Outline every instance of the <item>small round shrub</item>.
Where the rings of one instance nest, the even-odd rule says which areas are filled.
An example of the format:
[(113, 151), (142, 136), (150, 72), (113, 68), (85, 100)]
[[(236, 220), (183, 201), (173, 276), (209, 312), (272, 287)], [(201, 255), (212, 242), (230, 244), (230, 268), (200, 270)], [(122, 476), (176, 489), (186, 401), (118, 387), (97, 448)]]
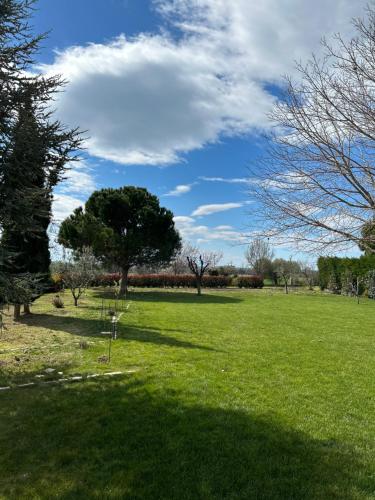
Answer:
[(56, 295), (52, 300), (52, 305), (53, 303), (54, 307), (59, 309), (64, 308), (64, 304), (63, 301), (59, 295)]

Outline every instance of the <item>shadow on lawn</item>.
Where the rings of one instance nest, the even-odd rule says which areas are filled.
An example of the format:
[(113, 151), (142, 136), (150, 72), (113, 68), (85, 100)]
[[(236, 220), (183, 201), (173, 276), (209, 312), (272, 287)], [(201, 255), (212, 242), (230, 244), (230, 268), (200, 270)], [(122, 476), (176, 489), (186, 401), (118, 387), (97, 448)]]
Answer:
[[(17, 361), (13, 355), (13, 354), (5, 360), (0, 359), (0, 387), (11, 386), (33, 382), (33, 383), (38, 384), (54, 380), (62, 377), (57, 374), (62, 372), (65, 375), (68, 370), (72, 370), (78, 364), (73, 361), (69, 362), (56, 361), (49, 359), (45, 361), (41, 360), (37, 369), (34, 367), (30, 369), (32, 355), (27, 351), (16, 356)], [(46, 373), (45, 369), (53, 368), (55, 371), (52, 373)], [(39, 353), (43, 356), (43, 351)]]
[[(177, 289), (171, 289), (168, 291), (155, 291), (151, 289), (148, 291), (130, 291), (127, 295), (127, 300), (147, 302), (164, 302), (175, 303), (198, 304), (235, 304), (241, 302), (244, 300), (238, 297), (230, 297), (227, 295), (217, 295), (225, 292), (225, 290), (221, 290), (214, 294), (211, 292), (203, 291), (201, 296), (198, 296), (196, 292), (192, 291), (191, 292), (181, 291)], [(115, 295), (112, 290), (94, 290), (94, 297), (114, 300)]]
[[(25, 325), (70, 333), (79, 336), (104, 338), (100, 332), (103, 331), (103, 325), (101, 320), (83, 318), (79, 318), (71, 316), (60, 316), (49, 314), (35, 314), (28, 316), (23, 316), (20, 321)], [(168, 331), (177, 333), (190, 333), (177, 330), (152, 328), (144, 327), (137, 327), (133, 325), (127, 325), (126, 321), (119, 323), (119, 341), (124, 340), (128, 340), (167, 346), (214, 351), (212, 348), (182, 340), (163, 333), (164, 331)], [(104, 326), (105, 331), (111, 329), (110, 323), (106, 322)]]
[(374, 485), (370, 477), (370, 472), (360, 461), (353, 450), (338, 442), (315, 440), (304, 434), (286, 427), (272, 417), (251, 415), (241, 411), (185, 405), (165, 393), (161, 396), (146, 390), (140, 380), (126, 381), (98, 381), (58, 388), (22, 391), (22, 401), (9, 394), (0, 396), (0, 449), (0, 496), (7, 498), (57, 498), (61, 499), (84, 498), (179, 499), (325, 499), (333, 498), (349, 499), (370, 497)]

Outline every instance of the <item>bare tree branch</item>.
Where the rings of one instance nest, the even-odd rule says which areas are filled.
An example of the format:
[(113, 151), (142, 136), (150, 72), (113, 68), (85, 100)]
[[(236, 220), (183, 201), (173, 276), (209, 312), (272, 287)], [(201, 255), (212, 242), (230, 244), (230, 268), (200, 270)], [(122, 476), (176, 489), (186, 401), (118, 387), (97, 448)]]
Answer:
[(188, 266), (191, 272), (195, 275), (196, 279), (197, 289), (198, 295), (201, 295), (202, 281), (204, 275), (207, 270), (211, 267), (215, 267), (218, 263), (222, 257), (222, 253), (218, 252), (201, 252), (198, 248), (190, 246), (190, 254), (186, 256)]
[(371, 253), (375, 252), (375, 231), (363, 231), (364, 227), (374, 223), (375, 212), (375, 7), (369, 7), (367, 20), (355, 20), (357, 36), (347, 42), (337, 35), (334, 49), (327, 42), (323, 41), (326, 53), (322, 61), (314, 57), (305, 65), (299, 64), (300, 82), (296, 83), (286, 77), (284, 93), (272, 112), (270, 117), (275, 125), (273, 133), (269, 135), (267, 154), (251, 172), (250, 194), (258, 199), (260, 208), (256, 216), (256, 224), (263, 227), (262, 235), (272, 237), (280, 243), (293, 242), (302, 249), (317, 251), (340, 248), (352, 243)]

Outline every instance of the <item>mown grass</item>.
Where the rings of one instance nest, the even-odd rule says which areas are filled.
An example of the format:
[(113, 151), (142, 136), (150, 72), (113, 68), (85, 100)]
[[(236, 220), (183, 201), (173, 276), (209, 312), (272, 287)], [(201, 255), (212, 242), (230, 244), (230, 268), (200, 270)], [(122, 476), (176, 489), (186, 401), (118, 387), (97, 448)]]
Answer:
[[(359, 306), (354, 299), (327, 295), (302, 293), (287, 296), (276, 290), (206, 292), (202, 297), (183, 291), (144, 291), (132, 293), (129, 311), (121, 317), (120, 337), (113, 345), (111, 365), (100, 364), (97, 359), (106, 352), (107, 343), (101, 338), (100, 305), (104, 291), (94, 290), (89, 293), (77, 310), (69, 302), (64, 310), (53, 310), (48, 296), (41, 298), (34, 307), (34, 315), (5, 331), (0, 341), (0, 386), (32, 380), (48, 366), (66, 374), (137, 370), (114, 379), (100, 379), (59, 386), (43, 386), (0, 393), (0, 498), (63, 498), (200, 499), (354, 499), (375, 498), (374, 340), (375, 324), (375, 303), (364, 300)], [(89, 343), (89, 349), (79, 349), (81, 339)]]

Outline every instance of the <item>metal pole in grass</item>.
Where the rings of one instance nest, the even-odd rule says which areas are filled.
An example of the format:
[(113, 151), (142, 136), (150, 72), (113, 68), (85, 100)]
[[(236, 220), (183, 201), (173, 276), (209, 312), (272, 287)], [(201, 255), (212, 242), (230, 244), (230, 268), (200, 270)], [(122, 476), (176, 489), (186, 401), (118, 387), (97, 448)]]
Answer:
[(117, 339), (118, 327), (118, 322), (120, 319), (122, 315), (122, 313), (121, 312), (118, 316), (115, 314), (111, 315), (111, 331), (102, 331), (101, 334), (109, 337), (108, 354), (108, 363), (109, 363), (111, 359), (111, 355), (112, 339), (113, 341)]
[(108, 359), (108, 363), (110, 363), (111, 359), (111, 349), (112, 339), (112, 335), (110, 335), (109, 338), (109, 344)]
[(117, 336), (116, 325), (117, 327), (116, 316), (115, 314), (112, 318), (112, 338), (115, 340)]
[(115, 314), (112, 318), (112, 336), (113, 340), (117, 340), (118, 328), (118, 323), (122, 315), (122, 313), (121, 312), (118, 316), (116, 315)]
[(359, 292), (359, 288), (360, 282), (359, 277), (357, 277), (356, 286), (357, 302), (358, 305), (360, 303)]
[(108, 336), (109, 340), (108, 351), (108, 363), (110, 362), (111, 356), (111, 348), (112, 336), (112, 332), (101, 332), (102, 335)]
[(105, 328), (106, 323), (107, 319), (108, 309), (108, 304), (105, 299), (104, 301), (103, 316), (103, 328)]

